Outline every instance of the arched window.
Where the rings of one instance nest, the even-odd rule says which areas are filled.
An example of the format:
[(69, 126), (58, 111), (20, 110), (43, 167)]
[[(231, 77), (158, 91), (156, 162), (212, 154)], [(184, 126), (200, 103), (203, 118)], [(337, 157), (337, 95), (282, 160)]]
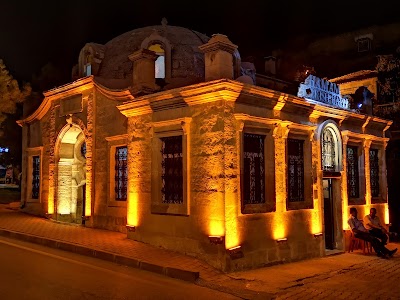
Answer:
[(165, 79), (165, 52), (161, 44), (154, 44), (150, 46), (149, 47), (148, 49), (155, 52), (158, 56), (155, 62), (155, 78), (158, 78)]
[(335, 123), (331, 121), (327, 121), (326, 123), (322, 124), (322, 131), (320, 137), (321, 146), (321, 150), (322, 170), (329, 172), (340, 172), (342, 169), (342, 158), (341, 139), (340, 132), (338, 128)]
[(85, 76), (89, 76), (92, 75), (92, 66), (91, 64), (92, 60), (92, 56), (90, 54), (86, 54), (88, 55), (85, 57), (84, 74)]
[(328, 171), (335, 171), (336, 164), (335, 160), (336, 160), (335, 150), (336, 146), (336, 142), (334, 136), (335, 133), (329, 128), (325, 128), (323, 132), (322, 139), (322, 162), (323, 170)]

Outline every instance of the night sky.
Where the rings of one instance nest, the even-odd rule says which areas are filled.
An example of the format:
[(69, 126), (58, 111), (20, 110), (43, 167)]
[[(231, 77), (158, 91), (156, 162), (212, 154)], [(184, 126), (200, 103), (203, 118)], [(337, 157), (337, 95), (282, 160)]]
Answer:
[(395, 18), (399, 10), (387, 1), (366, 1), (343, 0), (322, 2), (290, 1), (297, 3), (288, 5), (289, 1), (248, 0), (236, 1), (214, 0), (195, 1), (155, 0), (116, 0), (110, 1), (76, 0), (62, 1), (0, 0), (0, 56), (5, 62), (8, 68), (17, 79), (29, 81), (33, 73), (38, 72), (45, 63), (51, 62), (69, 79), (72, 66), (77, 63), (79, 51), (88, 42), (105, 43), (118, 35), (136, 28), (152, 25), (159, 25), (162, 17), (166, 17), (169, 25), (183, 26), (206, 34), (210, 36), (214, 33), (226, 34), (239, 48), (241, 55), (263, 55), (289, 38), (309, 33), (327, 34), (390, 21), (398, 21), (400, 17)]

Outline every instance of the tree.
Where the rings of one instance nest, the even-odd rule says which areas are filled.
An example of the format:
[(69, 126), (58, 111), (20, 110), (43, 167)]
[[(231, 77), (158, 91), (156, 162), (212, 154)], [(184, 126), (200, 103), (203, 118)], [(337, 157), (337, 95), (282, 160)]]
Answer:
[(68, 78), (64, 78), (63, 73), (60, 68), (55, 65), (50, 61), (43, 66), (38, 74), (34, 74), (31, 81), (33, 90), (41, 93), (64, 84), (68, 82)]
[(29, 96), (31, 92), (31, 88), (29, 84), (24, 84), (21, 89), (18, 83), (9, 72), (6, 67), (2, 59), (0, 59), (0, 127), (7, 118), (7, 115), (11, 115), (16, 113), (17, 108), (17, 104), (22, 102)]
[(389, 55), (378, 55), (378, 63), (376, 69), (378, 73), (379, 95), (380, 103), (400, 102), (400, 53), (396, 53)]

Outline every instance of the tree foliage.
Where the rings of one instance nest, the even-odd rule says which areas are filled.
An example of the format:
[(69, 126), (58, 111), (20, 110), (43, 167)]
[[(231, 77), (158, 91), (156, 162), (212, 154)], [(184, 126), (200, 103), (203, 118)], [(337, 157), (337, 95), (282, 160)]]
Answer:
[(379, 98), (381, 103), (400, 102), (400, 53), (395, 54), (387, 55), (378, 55), (378, 63), (376, 69), (378, 72)]
[(69, 80), (64, 78), (63, 79), (63, 75), (61, 71), (57, 66), (50, 62), (48, 62), (43, 66), (38, 74), (33, 74), (31, 82), (33, 90), (39, 92), (43, 92), (64, 84)]
[(2, 124), (5, 120), (9, 114), (14, 114), (17, 108), (17, 104), (22, 102), (29, 96), (31, 92), (31, 88), (29, 84), (24, 84), (21, 89), (18, 83), (9, 72), (6, 67), (3, 61), (0, 58), (0, 124)]

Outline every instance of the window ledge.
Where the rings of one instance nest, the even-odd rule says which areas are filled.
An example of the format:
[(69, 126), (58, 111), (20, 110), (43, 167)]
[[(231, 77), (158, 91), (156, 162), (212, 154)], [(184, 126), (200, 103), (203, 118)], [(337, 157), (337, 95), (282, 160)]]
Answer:
[(276, 210), (275, 203), (264, 203), (262, 204), (245, 204), (242, 208), (242, 214), (251, 214), (264, 213), (273, 212)]
[(165, 204), (160, 203), (156, 204), (152, 204), (151, 207), (151, 213), (154, 214), (179, 215), (184, 216), (189, 216), (189, 213), (186, 205), (184, 204)]
[(122, 201), (121, 199), (121, 201), (113, 200), (109, 200), (108, 205), (110, 207), (121, 207), (126, 208), (127, 206), (127, 202), (126, 200)]

